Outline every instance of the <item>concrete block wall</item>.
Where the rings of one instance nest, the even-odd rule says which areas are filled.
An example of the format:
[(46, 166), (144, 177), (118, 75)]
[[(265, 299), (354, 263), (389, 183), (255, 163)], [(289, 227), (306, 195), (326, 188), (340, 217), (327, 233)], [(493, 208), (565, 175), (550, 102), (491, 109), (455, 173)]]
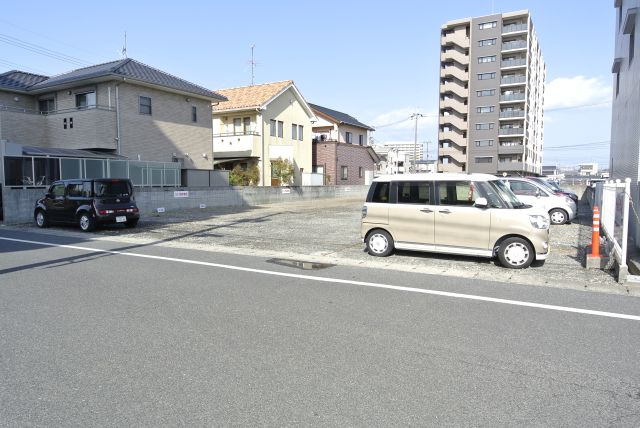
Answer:
[[(187, 188), (135, 188), (135, 198), (143, 219), (147, 215), (157, 213), (157, 208), (164, 208), (165, 212), (199, 209), (201, 204), (205, 204), (205, 209), (221, 207), (240, 207), (278, 203), (284, 204), (306, 200), (341, 198), (360, 198), (364, 201), (369, 186), (312, 186), (290, 187), (239, 187)], [(33, 213), (35, 201), (44, 195), (46, 189), (24, 189), (4, 188), (2, 194), (3, 202), (4, 224), (12, 224), (29, 223), (33, 221)], [(188, 197), (183, 197), (186, 193), (173, 193), (188, 191)]]

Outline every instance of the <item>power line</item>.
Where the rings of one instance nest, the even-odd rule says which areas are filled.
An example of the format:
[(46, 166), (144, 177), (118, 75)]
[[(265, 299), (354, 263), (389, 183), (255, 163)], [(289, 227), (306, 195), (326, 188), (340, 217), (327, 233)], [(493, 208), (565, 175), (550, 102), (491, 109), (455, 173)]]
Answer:
[(23, 70), (29, 70), (31, 71), (39, 74), (46, 75), (47, 73), (43, 71), (36, 68), (34, 68), (11, 62), (6, 60), (0, 59), (0, 64), (3, 64), (10, 68), (22, 69)]
[(0, 41), (8, 44), (14, 46), (58, 60), (80, 66), (90, 65), (90, 63), (81, 59), (77, 58), (55, 51), (43, 47), (14, 37), (3, 34), (0, 34)]
[(608, 104), (612, 104), (611, 103), (610, 101), (606, 101), (604, 102), (603, 102), (588, 104), (579, 105), (575, 106), (561, 107), (546, 109), (544, 109), (545, 112), (556, 111), (568, 110), (582, 108), (596, 106)]
[[(413, 120), (414, 116), (414, 114), (407, 116), (407, 117), (394, 122), (382, 125), (373, 125), (373, 126), (376, 130), (380, 128), (383, 128), (397, 125), (404, 122), (411, 120)], [(420, 117), (438, 117), (438, 115), (435, 115), (421, 114)]]
[(544, 150), (561, 150), (574, 149), (595, 148), (599, 148), (604, 147), (610, 143), (610, 140), (605, 140), (601, 141), (571, 145), (558, 146), (550, 147), (545, 147)]

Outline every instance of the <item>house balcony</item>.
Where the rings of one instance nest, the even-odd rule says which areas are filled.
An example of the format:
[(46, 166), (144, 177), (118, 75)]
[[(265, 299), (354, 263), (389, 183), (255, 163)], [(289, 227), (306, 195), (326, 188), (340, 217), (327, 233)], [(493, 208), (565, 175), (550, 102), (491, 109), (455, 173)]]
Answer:
[(501, 111), (499, 114), (499, 119), (524, 119), (525, 115), (525, 111), (522, 109), (518, 109), (516, 110), (509, 110)]
[(441, 61), (444, 62), (451, 61), (455, 61), (459, 63), (464, 65), (469, 64), (469, 58), (468, 54), (466, 54), (455, 49), (448, 49), (441, 53)]
[(254, 148), (260, 141), (260, 133), (251, 131), (240, 133), (224, 133), (214, 134), (213, 139), (213, 148), (215, 154), (229, 152), (246, 152), (248, 151), (253, 152)]
[(526, 83), (526, 75), (516, 75), (514, 76), (510, 76), (502, 77), (500, 82), (501, 86), (512, 85), (522, 85)]
[(524, 154), (524, 147), (521, 143), (517, 145), (510, 145), (506, 146), (500, 145), (498, 147), (498, 154), (510, 155), (517, 154)]
[(528, 48), (528, 44), (526, 40), (515, 40), (517, 41), (512, 41), (503, 43), (501, 49), (503, 51), (521, 50), (525, 50)]
[(509, 68), (526, 67), (527, 63), (527, 59), (525, 58), (517, 58), (515, 59), (505, 60), (501, 61), (501, 68)]
[(521, 23), (517, 24), (512, 24), (504, 25), (502, 28), (502, 33), (503, 35), (507, 34), (511, 35), (513, 33), (518, 33), (527, 32), (528, 30), (528, 24), (526, 23)]
[(463, 30), (451, 32), (441, 37), (441, 45), (445, 45), (452, 44), (459, 46), (463, 48), (469, 48), (470, 43), (469, 39), (466, 35), (466, 31)]

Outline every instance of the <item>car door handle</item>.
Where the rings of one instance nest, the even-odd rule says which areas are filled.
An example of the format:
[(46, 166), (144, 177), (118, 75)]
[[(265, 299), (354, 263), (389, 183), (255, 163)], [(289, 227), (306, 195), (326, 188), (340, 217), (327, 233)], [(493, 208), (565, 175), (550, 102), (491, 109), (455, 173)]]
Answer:
[(422, 212), (427, 213), (431, 213), (434, 211), (428, 208), (424, 208), (419, 210)]
[(440, 211), (439, 212), (439, 213), (448, 214), (452, 213), (451, 212), (449, 209), (445, 209)]

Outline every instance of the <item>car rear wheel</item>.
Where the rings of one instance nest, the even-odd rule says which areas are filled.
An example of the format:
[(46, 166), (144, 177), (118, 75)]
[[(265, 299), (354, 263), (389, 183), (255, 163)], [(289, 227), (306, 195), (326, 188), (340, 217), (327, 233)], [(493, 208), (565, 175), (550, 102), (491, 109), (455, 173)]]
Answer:
[(525, 239), (515, 237), (513, 238), (509, 238), (502, 242), (498, 250), (498, 257), (501, 264), (505, 267), (515, 269), (523, 269), (529, 267), (534, 260), (535, 253), (531, 245)]
[(44, 228), (48, 226), (49, 222), (46, 213), (41, 209), (40, 209), (36, 212), (35, 217), (35, 221), (36, 225), (40, 228)]
[(367, 252), (371, 255), (379, 257), (385, 257), (391, 254), (394, 248), (394, 243), (393, 239), (389, 233), (383, 230), (374, 230), (367, 236), (366, 245)]
[(568, 215), (564, 210), (557, 208), (556, 209), (552, 209), (549, 213), (551, 223), (555, 225), (561, 225), (567, 222), (568, 220)]
[(82, 231), (87, 232), (91, 231), (95, 229), (95, 221), (93, 217), (88, 213), (84, 212), (86, 213), (81, 213), (78, 220), (79, 222), (79, 226)]

